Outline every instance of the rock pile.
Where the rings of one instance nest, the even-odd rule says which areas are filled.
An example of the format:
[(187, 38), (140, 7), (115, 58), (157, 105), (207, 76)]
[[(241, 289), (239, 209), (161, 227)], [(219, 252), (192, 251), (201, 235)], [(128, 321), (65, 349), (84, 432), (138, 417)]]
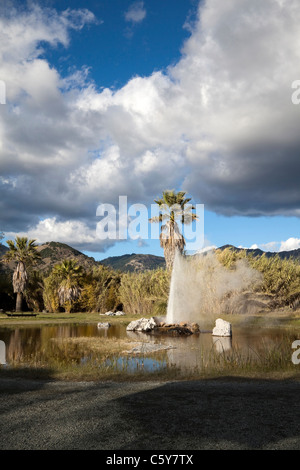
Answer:
[(143, 318), (139, 319), (131, 322), (127, 327), (127, 331), (135, 331), (148, 332), (152, 330), (158, 326), (158, 324), (157, 320), (153, 317), (149, 318), (151, 319)]
[(103, 315), (110, 316), (122, 316), (126, 315), (123, 311), (119, 311), (115, 312), (111, 311), (109, 311), (105, 313), (100, 313), (100, 315), (105, 316)]
[(164, 334), (168, 334), (173, 336), (190, 335), (200, 332), (199, 325), (195, 323), (188, 323), (182, 322), (178, 324), (165, 324), (163, 321), (159, 326), (157, 330), (158, 333)]
[(168, 334), (173, 336), (188, 335), (200, 332), (198, 324), (194, 323), (190, 324), (182, 322), (178, 324), (166, 324), (165, 322), (161, 322), (154, 317), (149, 318), (151, 319), (143, 318), (131, 322), (127, 327), (127, 331), (135, 331), (148, 332), (162, 334)]

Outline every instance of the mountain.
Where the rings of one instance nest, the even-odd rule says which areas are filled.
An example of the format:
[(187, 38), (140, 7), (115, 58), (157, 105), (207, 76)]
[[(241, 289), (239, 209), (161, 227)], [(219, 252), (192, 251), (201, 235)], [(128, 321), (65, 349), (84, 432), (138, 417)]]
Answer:
[[(37, 249), (41, 255), (41, 259), (34, 269), (46, 274), (51, 271), (54, 265), (59, 263), (66, 259), (75, 259), (81, 265), (87, 269), (91, 269), (100, 265), (108, 266), (115, 270), (123, 272), (138, 272), (160, 268), (165, 268), (165, 261), (164, 257), (157, 256), (149, 254), (128, 254), (106, 258), (100, 261), (96, 261), (93, 257), (88, 256), (66, 244), (52, 241), (38, 246)], [(264, 254), (268, 257), (272, 257), (278, 254), (282, 259), (289, 258), (300, 260), (300, 249), (290, 251), (278, 252), (265, 252), (259, 249), (252, 249), (238, 248), (231, 245), (225, 245), (218, 248), (222, 250), (229, 248), (239, 251), (246, 250), (247, 254), (251, 253), (255, 256), (260, 256)], [(0, 271), (12, 272), (15, 266), (14, 262), (7, 264), (0, 263)], [(9, 249), (4, 245), (0, 244), (0, 261), (2, 257)]]
[[(165, 261), (163, 257), (145, 254), (129, 254), (121, 256), (110, 257), (100, 261), (95, 261), (94, 257), (90, 257), (64, 243), (56, 242), (51, 241), (38, 246), (37, 249), (41, 256), (41, 260), (33, 268), (43, 273), (48, 273), (57, 264), (66, 259), (74, 259), (81, 265), (87, 269), (91, 269), (100, 265), (104, 265), (123, 272), (136, 272), (155, 269), (159, 267), (165, 268)], [(0, 270), (5, 271), (13, 271), (16, 263), (12, 262), (7, 265), (2, 263), (0, 265)], [(0, 244), (0, 259), (9, 250), (6, 246)]]
[(290, 259), (299, 260), (300, 262), (300, 249), (290, 250), (292, 251), (271, 252), (265, 252), (257, 248), (257, 249), (238, 248), (232, 245), (225, 245), (218, 248), (221, 250), (223, 250), (227, 248), (230, 248), (236, 251), (246, 251), (247, 254), (252, 254), (255, 256), (261, 256), (264, 254), (267, 258), (273, 257), (277, 255), (282, 259)]
[(4, 245), (3, 246), (0, 242), (0, 258), (10, 249)]
[(133, 253), (120, 256), (111, 257), (101, 260), (101, 264), (108, 266), (116, 270), (119, 270), (123, 272), (133, 272), (149, 270), (166, 267), (164, 257), (157, 256), (148, 254), (137, 254)]
[[(33, 268), (43, 273), (49, 273), (54, 266), (59, 263), (66, 259), (74, 259), (81, 265), (87, 269), (99, 266), (100, 263), (94, 260), (94, 258), (90, 257), (71, 247), (63, 243), (55, 242), (51, 241), (41, 245), (37, 245), (37, 251), (41, 254), (41, 259)], [(10, 262), (8, 265), (2, 264), (1, 269), (6, 271), (13, 270), (15, 266), (15, 262)], [(8, 249), (4, 245), (0, 245), (0, 259), (3, 255)]]
[(70, 259), (75, 259), (80, 266), (81, 264), (84, 268), (89, 269), (97, 266), (100, 264), (92, 257), (90, 257), (64, 243), (56, 242), (51, 241), (38, 246), (37, 249), (42, 257), (41, 262), (37, 265), (39, 270), (43, 271), (43, 272), (51, 270), (55, 264), (61, 263), (63, 260)]

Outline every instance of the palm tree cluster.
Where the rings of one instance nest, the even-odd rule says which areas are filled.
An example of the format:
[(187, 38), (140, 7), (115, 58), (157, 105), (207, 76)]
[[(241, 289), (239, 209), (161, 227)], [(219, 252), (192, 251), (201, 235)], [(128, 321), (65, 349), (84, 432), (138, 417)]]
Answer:
[(79, 297), (81, 292), (81, 284), (83, 279), (84, 271), (82, 266), (77, 265), (76, 261), (72, 260), (65, 260), (60, 264), (56, 265), (53, 270), (53, 274), (59, 282), (58, 293), (59, 301), (61, 306), (64, 306), (67, 312), (70, 312), (73, 304)]

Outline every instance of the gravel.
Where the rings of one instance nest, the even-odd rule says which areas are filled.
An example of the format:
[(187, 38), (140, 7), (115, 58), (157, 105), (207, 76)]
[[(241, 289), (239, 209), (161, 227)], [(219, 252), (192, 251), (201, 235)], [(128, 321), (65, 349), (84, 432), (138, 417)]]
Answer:
[(106, 450), (184, 450), (225, 449), (300, 449), (300, 411), (299, 396), (300, 389), (298, 381), (258, 380), (225, 378), (211, 380), (176, 382), (133, 382), (129, 383), (101, 382), (59, 382), (2, 378), (0, 382), (1, 450), (55, 450), (91, 449)]

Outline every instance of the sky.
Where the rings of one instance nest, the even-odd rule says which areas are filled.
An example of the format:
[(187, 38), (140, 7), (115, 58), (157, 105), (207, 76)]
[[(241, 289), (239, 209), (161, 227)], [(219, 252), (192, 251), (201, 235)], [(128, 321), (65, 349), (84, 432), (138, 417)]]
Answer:
[(244, 247), (258, 247), (268, 252), (300, 248), (299, 222), (300, 214), (300, 100), (292, 99), (300, 85), (300, 6), (299, 0), (205, 0), (146, 0), (142, 1), (120, 0), (59, 0), (21, 1), (2, 0), (0, 7), (0, 229), (8, 240), (18, 235), (36, 239), (38, 243), (55, 240), (66, 243), (98, 259), (130, 253), (150, 253), (163, 256), (158, 239), (140, 238), (136, 240), (102, 239), (97, 232), (97, 207), (110, 203), (118, 212), (120, 196), (127, 196), (128, 206), (141, 203), (148, 208), (167, 189), (186, 192), (195, 204), (204, 205), (204, 234), (199, 249), (228, 244)]

